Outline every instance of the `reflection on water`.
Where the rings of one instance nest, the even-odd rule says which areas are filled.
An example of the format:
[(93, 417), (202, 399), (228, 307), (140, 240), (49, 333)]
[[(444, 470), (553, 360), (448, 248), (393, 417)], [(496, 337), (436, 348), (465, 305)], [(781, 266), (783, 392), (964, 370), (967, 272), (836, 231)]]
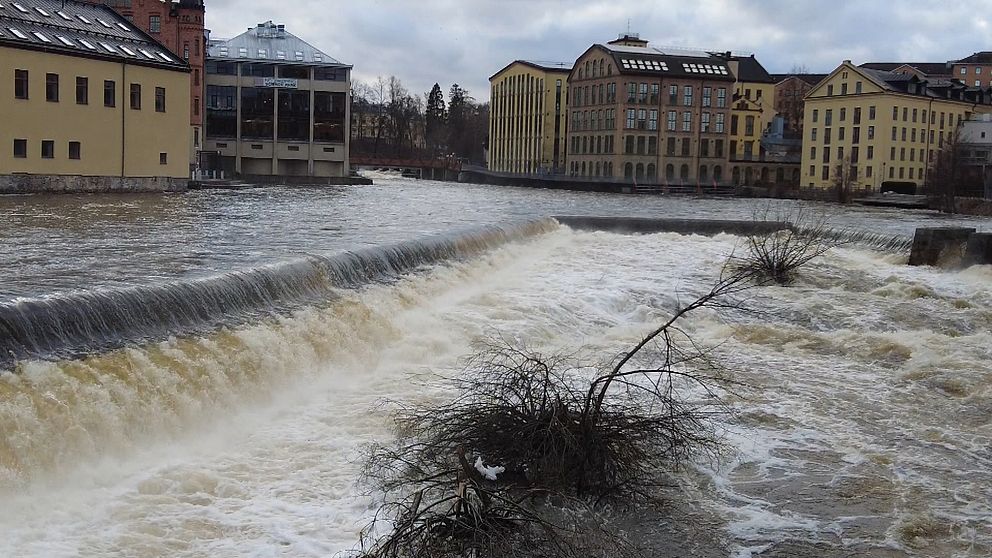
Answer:
[[(352, 248), (389, 243), (449, 230), (454, 227), (504, 222), (512, 218), (567, 214), (649, 216), (688, 218), (749, 218), (756, 204), (765, 203), (752, 200), (633, 196), (454, 184), (383, 177), (373, 186), (302, 188), (272, 187), (230, 191), (206, 191), (159, 195), (0, 196), (0, 300), (98, 286), (151, 283), (171, 278), (207, 275), (282, 261), (306, 254), (329, 254)], [(936, 213), (850, 207), (835, 216), (835, 225), (891, 234), (911, 235), (916, 226), (947, 223), (947, 218)], [(992, 229), (992, 219), (957, 217), (955, 221)], [(826, 211), (837, 212), (836, 206), (824, 205)]]

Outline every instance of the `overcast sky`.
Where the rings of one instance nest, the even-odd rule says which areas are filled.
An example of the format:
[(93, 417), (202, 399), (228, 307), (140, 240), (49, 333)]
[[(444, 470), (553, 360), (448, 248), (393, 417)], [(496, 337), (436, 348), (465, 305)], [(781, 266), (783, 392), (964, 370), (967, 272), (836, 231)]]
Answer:
[(943, 61), (962, 58), (978, 50), (992, 50), (992, 0), (951, 1), (937, 0), (397, 0), (207, 0), (207, 25), (215, 37), (230, 38), (269, 18), (339, 60), (354, 65), (354, 80), (370, 81), (379, 76), (397, 75), (412, 92), (425, 93), (437, 81), (446, 92), (452, 83), (458, 83), (480, 101), (488, 100), (488, 77), (514, 59), (573, 62), (590, 44), (612, 40), (628, 28), (653, 44), (751, 52), (772, 73), (789, 71), (794, 65), (805, 65), (812, 72), (829, 72), (846, 58), (858, 63), (873, 61)]

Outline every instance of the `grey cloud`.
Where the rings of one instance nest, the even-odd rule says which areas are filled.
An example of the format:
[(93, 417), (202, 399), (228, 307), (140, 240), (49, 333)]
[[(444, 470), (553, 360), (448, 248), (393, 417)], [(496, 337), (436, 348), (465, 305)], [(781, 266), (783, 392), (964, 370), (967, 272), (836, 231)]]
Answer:
[(874, 0), (700, 0), (692, 4), (681, 0), (420, 0), (295, 0), (281, 3), (259, 0), (207, 0), (207, 24), (216, 36), (231, 37), (259, 22), (273, 19), (338, 59), (355, 65), (355, 79), (370, 81), (379, 76), (397, 75), (412, 92), (426, 92), (437, 81), (445, 88), (457, 82), (482, 101), (488, 99), (488, 77), (510, 61), (519, 58), (571, 62), (592, 43), (610, 40), (628, 26), (656, 44), (754, 52), (770, 72), (787, 72), (794, 64), (805, 64), (812, 71), (830, 71), (841, 61), (943, 61), (964, 57), (975, 51), (991, 48), (987, 14), (992, 13), (992, 0), (980, 0), (967, 3), (929, 0), (878, 1)]

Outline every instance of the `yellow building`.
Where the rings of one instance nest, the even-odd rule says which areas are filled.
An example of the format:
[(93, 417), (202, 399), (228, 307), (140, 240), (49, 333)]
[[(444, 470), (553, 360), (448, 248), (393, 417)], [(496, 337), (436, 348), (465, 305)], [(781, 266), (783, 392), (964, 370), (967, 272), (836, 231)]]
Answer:
[(0, 186), (4, 191), (35, 190), (42, 177), (50, 190), (92, 189), (82, 177), (123, 179), (104, 189), (166, 189), (173, 180), (189, 178), (190, 168), (189, 108), (190, 104), (189, 68), (169, 51), (106, 7), (58, 0), (36, 0), (25, 4), (3, 2), (0, 8), (0, 95), (6, 96), (0, 103)]
[(909, 73), (898, 73), (860, 68), (845, 61), (807, 94), (805, 101), (802, 176), (801, 184), (808, 187), (831, 188), (841, 182), (852, 189), (879, 189), (886, 182), (925, 186), (929, 161), (951, 136), (962, 121), (968, 120), (972, 114), (992, 112), (988, 95), (979, 90), (970, 89), (960, 82), (948, 80), (927, 81)]
[(755, 161), (762, 160), (761, 137), (776, 115), (775, 106), (775, 93), (776, 81), (752, 55), (747, 57), (739, 56), (727, 56), (728, 65), (736, 79), (731, 113), (730, 138), (730, 153), (732, 161)]
[(562, 173), (566, 167), (566, 141), (568, 105), (568, 88), (567, 79), (572, 67), (564, 64), (551, 65), (519, 60), (510, 64), (491, 77), (490, 130), (490, 142), (488, 156), (488, 168), (492, 171), (514, 173)]

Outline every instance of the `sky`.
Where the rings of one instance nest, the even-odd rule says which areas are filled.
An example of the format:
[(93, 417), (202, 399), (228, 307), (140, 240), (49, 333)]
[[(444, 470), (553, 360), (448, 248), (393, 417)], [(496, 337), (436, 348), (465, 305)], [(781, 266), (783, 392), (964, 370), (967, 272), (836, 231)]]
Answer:
[(414, 0), (289, 0), (277, 3), (270, 0), (207, 0), (207, 24), (214, 38), (232, 38), (257, 23), (272, 20), (340, 61), (354, 65), (353, 80), (368, 82), (394, 75), (413, 93), (427, 93), (436, 81), (447, 92), (451, 84), (458, 83), (480, 102), (489, 100), (488, 78), (515, 59), (572, 63), (592, 44), (608, 42), (629, 29), (656, 46), (675, 46), (754, 54), (770, 73), (783, 73), (802, 65), (813, 73), (827, 73), (847, 59), (857, 62), (944, 62), (965, 57), (977, 51), (992, 50), (992, 0), (951, 1), (939, 0)]

